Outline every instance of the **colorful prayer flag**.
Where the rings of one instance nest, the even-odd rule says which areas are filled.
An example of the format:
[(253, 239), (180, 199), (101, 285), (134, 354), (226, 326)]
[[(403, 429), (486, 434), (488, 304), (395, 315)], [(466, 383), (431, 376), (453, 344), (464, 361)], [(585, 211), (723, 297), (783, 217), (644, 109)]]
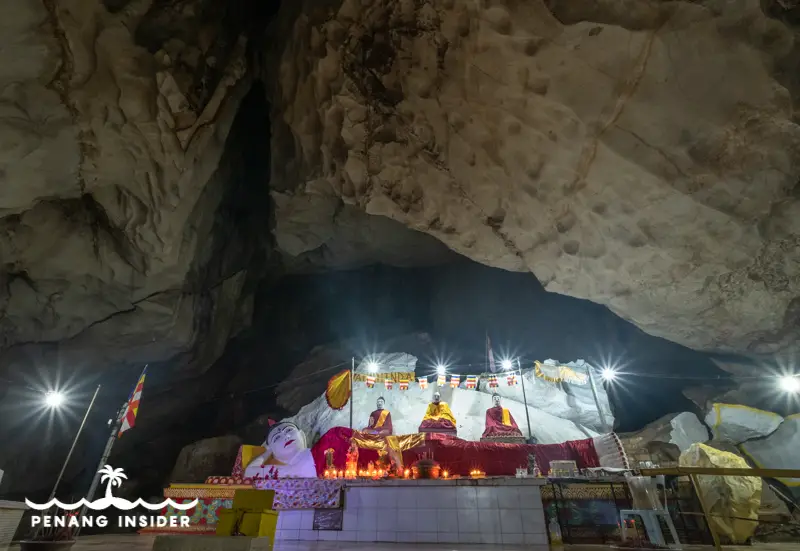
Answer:
[(409, 381), (407, 380), (400, 380), (399, 383), (399, 390), (403, 391), (408, 390), (409, 385)]
[(498, 379), (496, 375), (490, 375), (488, 378), (488, 384), (489, 388), (497, 388), (498, 386)]
[(440, 386), (444, 386), (446, 383), (446, 375), (442, 374), (440, 375), (438, 375), (437, 381), (437, 385)]
[(428, 385), (428, 378), (426, 377), (419, 377), (418, 380), (419, 385), (420, 389), (427, 389)]
[(451, 375), (450, 384), (451, 387), (454, 388), (458, 387), (460, 382), (460, 375)]
[(385, 386), (386, 390), (392, 390), (393, 386), (393, 382), (391, 380), (387, 379), (385, 381)]
[(121, 426), (118, 437), (122, 435), (122, 433), (134, 427), (136, 418), (138, 411), (145, 379), (147, 366), (146, 365), (135, 387), (130, 396), (125, 409)]
[(376, 380), (374, 376), (367, 376), (366, 379), (366, 386), (369, 388), (373, 388)]
[(477, 386), (478, 381), (478, 377), (473, 375), (471, 375), (466, 378), (466, 388), (469, 389), (475, 389)]
[(517, 383), (517, 379), (515, 374), (509, 374), (507, 377), (507, 382), (508, 386), (515, 386)]

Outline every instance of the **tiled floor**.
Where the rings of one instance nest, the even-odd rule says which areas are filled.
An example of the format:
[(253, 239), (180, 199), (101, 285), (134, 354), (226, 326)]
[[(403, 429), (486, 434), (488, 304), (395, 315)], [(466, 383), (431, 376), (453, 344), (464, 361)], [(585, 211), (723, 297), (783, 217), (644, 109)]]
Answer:
[[(275, 545), (274, 551), (348, 551), (352, 550), (375, 551), (402, 551), (406, 550), (421, 551), (518, 551), (527, 549), (523, 546), (481, 545), (424, 544), (398, 544), (334, 542), (282, 542)], [(115, 536), (96, 536), (83, 538), (73, 547), (71, 551), (151, 551), (154, 537), (150, 536), (120, 535)], [(723, 551), (800, 551), (800, 542), (790, 544), (755, 544), (749, 547), (739, 546), (725, 546)], [(609, 546), (566, 546), (565, 551), (611, 551)], [(711, 551), (714, 547), (686, 546), (684, 551)], [(18, 547), (12, 545), (8, 551), (18, 551)]]

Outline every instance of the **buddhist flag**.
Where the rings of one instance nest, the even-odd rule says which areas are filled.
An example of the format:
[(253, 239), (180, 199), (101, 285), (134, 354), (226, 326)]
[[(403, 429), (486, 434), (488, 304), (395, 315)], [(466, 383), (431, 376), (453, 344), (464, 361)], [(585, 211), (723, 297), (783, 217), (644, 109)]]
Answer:
[(326, 400), (330, 408), (337, 410), (341, 410), (348, 402), (350, 398), (352, 390), (352, 376), (351, 371), (347, 369), (333, 376), (329, 381), (325, 393)]
[(476, 389), (478, 380), (477, 376), (471, 375), (466, 378), (466, 388), (469, 389)]
[(440, 375), (438, 375), (437, 381), (437, 385), (440, 386), (444, 386), (446, 383), (446, 375), (442, 374)]
[(385, 382), (385, 386), (386, 390), (392, 390), (393, 386), (393, 381), (386, 379)]
[(129, 398), (124, 412), (122, 418), (122, 422), (118, 436), (118, 437), (122, 435), (122, 433), (134, 427), (138, 411), (145, 379), (147, 366), (146, 365), (136, 385)]
[(460, 375), (451, 375), (450, 385), (453, 389), (454, 388), (458, 387), (460, 383)]
[(366, 379), (366, 386), (369, 388), (373, 388), (375, 384), (376, 380), (374, 376), (367, 376)]
[(517, 379), (515, 374), (509, 374), (507, 377), (507, 382), (508, 386), (515, 386), (517, 383)]
[(488, 384), (489, 388), (497, 388), (498, 386), (498, 379), (496, 375), (490, 375), (488, 378)]
[(400, 380), (399, 383), (399, 389), (402, 391), (408, 390), (409, 385), (409, 381), (407, 380)]
[(419, 377), (418, 380), (419, 385), (420, 389), (427, 389), (428, 385), (428, 378), (426, 377)]

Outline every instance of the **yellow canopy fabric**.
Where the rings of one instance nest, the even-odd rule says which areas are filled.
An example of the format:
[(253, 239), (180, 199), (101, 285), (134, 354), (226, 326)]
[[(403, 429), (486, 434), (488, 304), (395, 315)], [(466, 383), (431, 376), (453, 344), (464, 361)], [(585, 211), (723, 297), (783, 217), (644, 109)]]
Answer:
[(334, 376), (329, 380), (325, 394), (326, 400), (328, 404), (332, 409), (339, 410), (343, 408), (348, 402), (350, 398), (352, 390), (352, 381), (351, 372), (349, 369), (341, 372)]

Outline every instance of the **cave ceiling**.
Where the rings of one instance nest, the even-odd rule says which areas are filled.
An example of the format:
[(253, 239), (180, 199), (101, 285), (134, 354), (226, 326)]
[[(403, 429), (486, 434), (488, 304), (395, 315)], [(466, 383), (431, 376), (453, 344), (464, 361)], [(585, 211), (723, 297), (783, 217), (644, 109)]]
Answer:
[[(800, 209), (798, 181), (800, 130), (793, 115), (798, 89), (797, 8), (790, 2), (757, 1), (413, 0), (254, 2), (207, 0), (35, 0), (13, 3), (3, 15), (0, 54), (0, 359), (5, 369), (23, 369), (27, 363), (133, 364), (179, 357), (201, 371), (219, 357), (228, 338), (247, 324), (252, 280), (286, 272), (347, 268), (379, 261), (400, 266), (431, 265), (457, 253), (489, 266), (534, 274), (547, 290), (599, 302), (647, 332), (696, 349), (758, 354), (792, 351), (800, 330)], [(262, 88), (266, 116), (236, 137), (233, 121), (255, 83)], [(267, 161), (262, 172), (247, 170), (238, 151), (249, 147)], [(234, 215), (220, 213), (235, 188), (251, 197)], [(245, 210), (250, 224), (232, 232)]]

